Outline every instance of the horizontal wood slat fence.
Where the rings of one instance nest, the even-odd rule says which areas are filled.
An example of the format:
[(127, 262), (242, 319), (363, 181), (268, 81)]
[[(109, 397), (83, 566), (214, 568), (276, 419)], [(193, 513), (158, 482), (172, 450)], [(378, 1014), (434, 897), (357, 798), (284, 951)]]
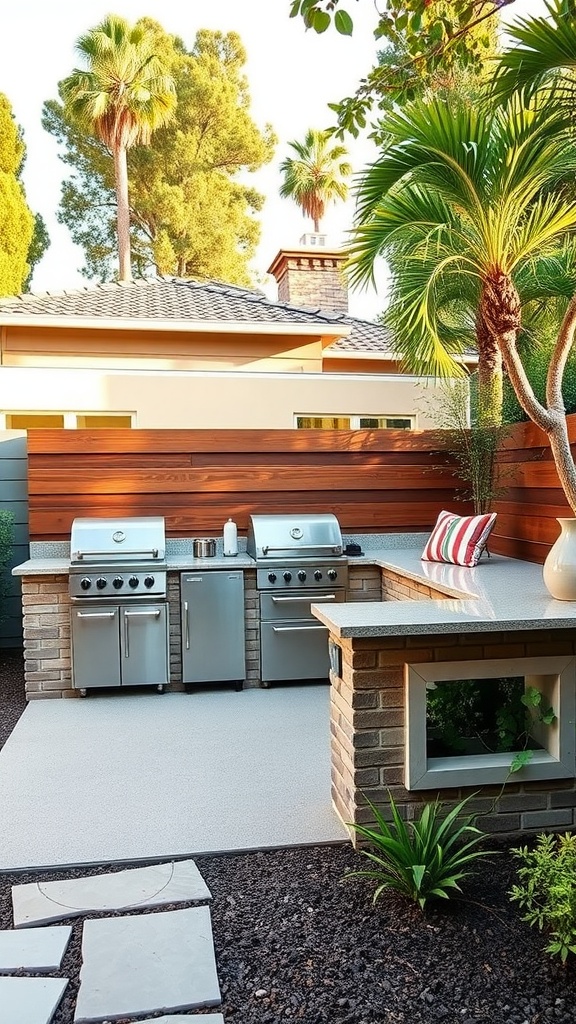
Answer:
[[(547, 554), (560, 532), (557, 518), (574, 516), (560, 485), (546, 433), (532, 423), (519, 423), (507, 429), (500, 447), (498, 462), (498, 481), (503, 493), (493, 505), (498, 514), (490, 545), (490, 551), (535, 562), (543, 563)], [(576, 451), (576, 414), (567, 417), (573, 455)]]
[(454, 501), (458, 484), (450, 458), (438, 442), (432, 447), (430, 432), (382, 431), (303, 431), (103, 430), (91, 431), (33, 430), (28, 434), (29, 470), (30, 535), (33, 540), (68, 540), (74, 516), (114, 516), (165, 515), (168, 536), (219, 535), (228, 516), (234, 517), (242, 534), (246, 532), (250, 513), (335, 512), (344, 533), (427, 531), (443, 507), (471, 510), (467, 503)]
[[(464, 485), (456, 478), (454, 465), (437, 431), (305, 431), (106, 430), (88, 431), (38, 430), (28, 434), (30, 534), (32, 540), (68, 540), (74, 516), (165, 515), (168, 536), (219, 535), (228, 516), (232, 516), (245, 534), (250, 513), (335, 512), (345, 533), (430, 531), (440, 510), (446, 508), (465, 514), (471, 512), (471, 504), (458, 500)], [(546, 435), (533, 424), (517, 424), (507, 430), (499, 452), (498, 474), (502, 495), (493, 505), (498, 515), (490, 546), (492, 551), (541, 563), (560, 531), (555, 518), (572, 515), (559, 484)], [(568, 417), (570, 439), (576, 446), (576, 415)]]

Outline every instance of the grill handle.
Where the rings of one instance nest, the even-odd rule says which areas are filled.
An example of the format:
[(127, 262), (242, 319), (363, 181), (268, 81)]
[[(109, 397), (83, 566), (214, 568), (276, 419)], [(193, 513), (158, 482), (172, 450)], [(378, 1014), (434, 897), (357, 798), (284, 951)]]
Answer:
[(269, 552), (278, 551), (298, 552), (306, 550), (312, 551), (327, 550), (338, 556), (342, 554), (342, 549), (341, 545), (333, 544), (315, 544), (311, 545), (299, 545), (292, 547), (288, 545), (277, 546), (263, 545), (261, 550), (265, 557)]
[(81, 561), (87, 557), (94, 557), (102, 559), (111, 556), (116, 558), (120, 555), (124, 558), (139, 556), (151, 556), (156, 560), (159, 556), (159, 549), (155, 548), (139, 550), (131, 549), (126, 549), (121, 551), (117, 548), (113, 550), (79, 550), (73, 553), (72, 561)]
[(315, 631), (327, 631), (327, 627), (321, 625), (316, 626), (272, 626), (273, 632), (278, 633), (304, 632)]
[(307, 596), (285, 597), (272, 596), (272, 602), (276, 604), (287, 603), (296, 603), (301, 602), (305, 603), (331, 601), (336, 600), (336, 594), (321, 595), (314, 593)]

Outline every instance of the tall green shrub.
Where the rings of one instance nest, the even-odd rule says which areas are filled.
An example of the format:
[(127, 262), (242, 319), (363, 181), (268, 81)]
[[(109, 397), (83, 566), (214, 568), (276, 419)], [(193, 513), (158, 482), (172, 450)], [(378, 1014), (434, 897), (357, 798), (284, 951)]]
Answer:
[(14, 533), (14, 517), (12, 513), (6, 510), (0, 510), (0, 621), (4, 620), (6, 616), (5, 611), (5, 598), (9, 590), (10, 579), (7, 570), (7, 565), (12, 553), (12, 549)]

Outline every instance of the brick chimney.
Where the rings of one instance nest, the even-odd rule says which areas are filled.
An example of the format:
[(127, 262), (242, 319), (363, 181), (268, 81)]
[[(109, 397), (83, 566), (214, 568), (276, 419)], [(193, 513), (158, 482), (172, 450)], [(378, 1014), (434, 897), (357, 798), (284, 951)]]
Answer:
[(341, 251), (326, 249), (326, 235), (307, 233), (300, 240), (302, 248), (287, 250), (280, 250), (267, 271), (275, 277), (278, 284), (278, 301), (291, 305), (319, 309), (326, 312), (348, 313), (348, 288), (343, 272), (343, 267), (346, 257)]

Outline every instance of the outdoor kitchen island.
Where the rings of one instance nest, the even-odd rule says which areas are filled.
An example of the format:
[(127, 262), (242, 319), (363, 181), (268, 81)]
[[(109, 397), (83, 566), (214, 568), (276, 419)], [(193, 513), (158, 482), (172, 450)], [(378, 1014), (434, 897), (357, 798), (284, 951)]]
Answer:
[[(367, 550), (365, 558), (355, 559), (357, 573), (362, 563), (381, 573), (381, 599), (336, 605), (313, 605), (312, 612), (329, 629), (331, 660), (331, 727), (332, 801), (343, 821), (362, 823), (373, 819), (364, 797), (385, 809), (389, 791), (407, 819), (416, 817), (423, 802), (439, 796), (449, 803), (475, 792), (470, 808), (484, 813), (479, 824), (484, 830), (511, 833), (523, 830), (562, 829), (573, 826), (576, 801), (575, 725), (576, 669), (575, 603), (552, 600), (543, 585), (542, 566), (500, 556), (484, 557), (475, 569), (421, 561), (421, 548)], [(427, 693), (439, 683), (500, 678), (519, 678), (540, 691), (557, 716), (553, 725), (541, 727), (529, 763), (511, 776), (512, 753), (487, 752), (447, 757), (427, 754)]]

